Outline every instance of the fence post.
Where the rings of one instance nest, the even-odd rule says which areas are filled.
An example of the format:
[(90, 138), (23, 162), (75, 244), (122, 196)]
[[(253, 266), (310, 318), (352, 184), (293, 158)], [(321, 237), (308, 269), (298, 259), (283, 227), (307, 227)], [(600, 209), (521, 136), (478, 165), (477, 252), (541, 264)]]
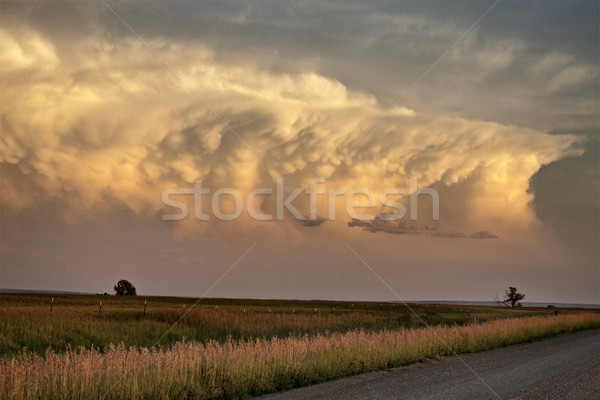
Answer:
[(53, 308), (54, 300), (54, 296), (52, 299), (51, 297), (50, 312), (52, 312)]
[(146, 309), (147, 305), (147, 301), (145, 298), (144, 303), (144, 307), (143, 316), (145, 319), (146, 315)]
[(99, 304), (99, 311), (98, 315), (99, 317), (101, 316), (102, 306), (102, 301), (100, 301)]

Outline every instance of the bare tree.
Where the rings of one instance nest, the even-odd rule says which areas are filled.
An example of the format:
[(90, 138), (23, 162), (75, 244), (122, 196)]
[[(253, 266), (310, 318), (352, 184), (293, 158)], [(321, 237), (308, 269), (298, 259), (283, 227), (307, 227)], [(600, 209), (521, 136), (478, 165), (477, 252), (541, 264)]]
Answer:
[(505, 291), (505, 297), (501, 300), (497, 294), (494, 298), (494, 301), (497, 303), (506, 305), (506, 306), (511, 308), (520, 307), (521, 305), (520, 301), (524, 299), (525, 295), (518, 292), (515, 287), (509, 287), (509, 289)]

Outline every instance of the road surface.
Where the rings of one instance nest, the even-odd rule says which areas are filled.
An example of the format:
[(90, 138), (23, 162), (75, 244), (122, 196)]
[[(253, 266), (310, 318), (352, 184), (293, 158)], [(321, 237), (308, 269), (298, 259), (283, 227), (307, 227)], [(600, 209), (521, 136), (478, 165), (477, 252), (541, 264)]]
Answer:
[(268, 400), (401, 399), (580, 399), (600, 399), (600, 329), (565, 334), (533, 343), (512, 346), (479, 353), (462, 355), (417, 363), (409, 366), (368, 373), (312, 386), (260, 397), (261, 400)]

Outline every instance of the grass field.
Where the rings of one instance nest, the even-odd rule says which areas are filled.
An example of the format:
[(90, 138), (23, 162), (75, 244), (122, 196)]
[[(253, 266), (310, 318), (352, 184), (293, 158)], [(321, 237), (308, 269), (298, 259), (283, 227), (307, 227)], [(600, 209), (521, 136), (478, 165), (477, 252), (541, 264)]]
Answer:
[[(190, 312), (194, 299), (148, 297), (144, 316), (144, 298), (123, 298), (111, 296), (47, 295), (0, 295), (0, 395), (4, 398), (97, 398), (108, 391), (108, 398), (236, 398), (304, 385), (367, 371), (406, 364), (428, 357), (482, 350), (541, 338), (568, 331), (600, 327), (600, 313), (580, 310), (561, 311), (561, 315), (554, 315), (555, 310), (539, 309), (410, 304), (418, 317), (401, 304), (255, 300), (204, 299)], [(159, 346), (149, 348), (167, 331)], [(425, 328), (422, 319), (435, 330)], [(55, 301), (50, 312), (51, 297)]]
[[(228, 338), (235, 340), (292, 336), (354, 330), (375, 331), (423, 326), (421, 319), (430, 325), (467, 323), (519, 316), (548, 315), (554, 311), (542, 309), (524, 309), (510, 310), (505, 308), (415, 304), (409, 305), (419, 316), (414, 315), (405, 305), (389, 303), (361, 303), (310, 301), (204, 299), (190, 311), (195, 299), (186, 298), (55, 295), (0, 295), (0, 356), (10, 356), (20, 353), (24, 347), (40, 355), (51, 349), (56, 352), (64, 352), (69, 346), (101, 349), (112, 343), (122, 343), (126, 346), (149, 347), (188, 311), (186, 316), (161, 340), (161, 344), (168, 346), (182, 339), (204, 342), (208, 340), (224, 341)], [(143, 315), (144, 299), (148, 301), (146, 315)], [(50, 302), (54, 296), (54, 304), (50, 313)], [(103, 303), (99, 316), (99, 301)]]

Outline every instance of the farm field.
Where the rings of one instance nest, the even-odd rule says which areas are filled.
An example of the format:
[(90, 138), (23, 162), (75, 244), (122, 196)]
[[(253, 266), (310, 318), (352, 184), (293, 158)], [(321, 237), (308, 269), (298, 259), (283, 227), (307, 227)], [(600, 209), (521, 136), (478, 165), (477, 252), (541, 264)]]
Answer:
[(600, 313), (587, 310), (560, 310), (558, 316), (553, 309), (410, 304), (417, 317), (405, 305), (390, 303), (224, 299), (204, 299), (191, 309), (196, 299), (156, 297), (127, 297), (72, 295), (1, 295), (0, 302), (1, 397), (19, 399), (43, 396), (49, 398), (97, 398), (105, 393), (107, 398), (241, 398), (309, 384), (368, 371), (406, 364), (430, 357), (477, 351), (538, 339), (564, 332), (600, 327)]
[[(408, 304), (418, 317), (402, 304), (392, 303), (316, 301), (253, 300), (245, 299), (204, 299), (191, 309), (197, 299), (170, 297), (137, 297), (74, 295), (0, 295), (0, 354), (5, 357), (20, 353), (24, 347), (41, 356), (49, 349), (59, 353), (79, 347), (102, 349), (108, 345), (122, 343), (127, 347), (150, 347), (166, 332), (159, 344), (169, 346), (183, 339), (203, 342), (209, 340), (224, 341), (228, 339), (239, 340), (321, 334), (353, 330), (378, 331), (385, 329), (411, 328), (424, 326), (423, 321), (430, 325), (462, 325), (475, 322), (483, 322), (495, 319), (553, 314), (553, 309), (521, 308), (513, 310), (502, 307), (490, 307), (420, 304)], [(144, 316), (144, 301), (148, 302)]]

